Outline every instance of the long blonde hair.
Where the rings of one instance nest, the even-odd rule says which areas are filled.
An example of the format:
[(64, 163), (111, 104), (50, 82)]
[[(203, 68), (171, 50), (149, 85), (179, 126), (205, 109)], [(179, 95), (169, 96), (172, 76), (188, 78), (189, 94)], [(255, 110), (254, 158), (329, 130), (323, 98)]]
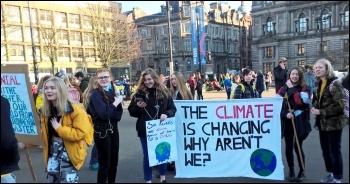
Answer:
[(58, 115), (64, 115), (69, 101), (71, 103), (75, 103), (70, 99), (68, 94), (66, 85), (62, 79), (57, 77), (52, 77), (45, 81), (43, 89), (43, 104), (41, 108), (41, 112), (43, 116), (47, 117), (51, 116), (51, 111), (53, 106), (52, 102), (48, 100), (45, 94), (46, 89), (45, 87), (48, 82), (52, 82), (55, 85), (57, 94), (56, 107)]
[(91, 77), (89, 81), (89, 82), (88, 86), (83, 94), (83, 104), (86, 110), (88, 108), (89, 102), (90, 97), (93, 90), (97, 88), (97, 77)]
[[(169, 90), (168, 91), (163, 83), (162, 83), (160, 78), (155, 71), (151, 68), (146, 68), (142, 73), (137, 86), (136, 91), (142, 90), (148, 97), (149, 92), (147, 90), (147, 86), (145, 86), (144, 81), (145, 81), (144, 76), (149, 74), (154, 81), (154, 86), (156, 89), (157, 95), (157, 99), (159, 100), (164, 98), (165, 97), (170, 97)], [(133, 94), (133, 95), (134, 96), (136, 93)]]
[(183, 75), (179, 72), (176, 71), (172, 74), (171, 74), (169, 79), (171, 80), (171, 76), (174, 75), (177, 81), (177, 87), (173, 86), (171, 82), (172, 81), (170, 81), (170, 91), (173, 99), (176, 99), (176, 89), (179, 92), (182, 97), (183, 100), (192, 100), (193, 98), (190, 92), (185, 83), (185, 80)]
[[(320, 58), (322, 59), (317, 60), (315, 63), (313, 68), (315, 69), (315, 65), (318, 63), (320, 63), (324, 65), (326, 70), (326, 74), (325, 74), (327, 79), (328, 79), (332, 78), (336, 76), (334, 70), (330, 61), (324, 58)], [(321, 79), (321, 78), (316, 76), (316, 79), (320, 81)]]

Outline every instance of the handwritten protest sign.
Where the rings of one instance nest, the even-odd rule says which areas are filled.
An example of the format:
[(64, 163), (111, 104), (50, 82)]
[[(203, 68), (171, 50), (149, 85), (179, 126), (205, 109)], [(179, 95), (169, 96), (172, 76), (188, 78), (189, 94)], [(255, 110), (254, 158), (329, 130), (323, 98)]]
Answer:
[(30, 144), (40, 145), (42, 144), (40, 133), (38, 116), (35, 110), (34, 100), (31, 91), (31, 86), (29, 82), (28, 68), (28, 64), (7, 64), (1, 66), (1, 95), (6, 98), (7, 98), (10, 104), (10, 116), (15, 133), (17, 138), (19, 142)]
[(219, 101), (175, 101), (177, 111), (175, 117), (177, 121), (176, 125), (177, 137), (178, 160), (175, 162), (176, 166), (176, 177), (181, 178), (210, 177), (246, 177), (281, 180), (284, 180), (283, 164), (281, 154), (281, 129), (280, 114), (282, 103), (282, 98), (262, 98), (258, 99), (231, 100)]
[(173, 116), (172, 118), (168, 118), (161, 122), (158, 118), (158, 120), (147, 121), (146, 124), (147, 143), (148, 149), (149, 163), (150, 167), (152, 166), (177, 160), (177, 153), (175, 123), (175, 119)]

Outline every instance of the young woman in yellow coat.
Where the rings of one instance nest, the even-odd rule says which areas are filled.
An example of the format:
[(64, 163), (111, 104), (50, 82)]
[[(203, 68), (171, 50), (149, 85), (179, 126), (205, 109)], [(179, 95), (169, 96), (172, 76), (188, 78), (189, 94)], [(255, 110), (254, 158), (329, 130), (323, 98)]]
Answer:
[(71, 100), (67, 92), (67, 88), (63, 80), (57, 77), (51, 77), (44, 83), (43, 96), (43, 104), (40, 110), (42, 134), (44, 144), (43, 151), (48, 177), (48, 182), (51, 183), (74, 183), (78, 182), (78, 171), (83, 164), (87, 154), (84, 140), (88, 133), (88, 126), (85, 124), (89, 122), (88, 116), (83, 108), (79, 105)]

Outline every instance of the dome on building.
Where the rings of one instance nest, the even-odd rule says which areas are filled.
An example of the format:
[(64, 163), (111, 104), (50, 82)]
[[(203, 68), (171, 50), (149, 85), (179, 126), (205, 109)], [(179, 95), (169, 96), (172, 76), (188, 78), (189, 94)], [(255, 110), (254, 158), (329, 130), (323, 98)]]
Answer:
[(250, 12), (246, 6), (244, 5), (244, 1), (241, 1), (241, 5), (238, 9), (238, 12), (243, 13), (249, 13)]

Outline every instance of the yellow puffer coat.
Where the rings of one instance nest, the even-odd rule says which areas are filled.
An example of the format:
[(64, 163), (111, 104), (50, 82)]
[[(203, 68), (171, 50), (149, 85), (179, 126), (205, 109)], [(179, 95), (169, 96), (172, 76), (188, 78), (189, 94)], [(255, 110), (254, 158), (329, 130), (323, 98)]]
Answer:
[[(65, 148), (72, 163), (74, 167), (78, 170), (80, 169), (84, 162), (85, 158), (87, 154), (85, 144), (85, 137), (87, 136), (89, 127), (87, 125), (89, 122), (88, 116), (84, 109), (77, 104), (74, 103), (70, 104), (69, 102), (66, 114), (61, 118), (62, 126), (58, 127), (56, 131), (63, 140)], [(49, 145), (48, 139), (49, 141), (48, 128), (48, 117), (41, 116), (41, 127), (42, 131), (41, 131), (44, 144), (43, 150), (45, 167), (47, 167), (49, 152)]]

